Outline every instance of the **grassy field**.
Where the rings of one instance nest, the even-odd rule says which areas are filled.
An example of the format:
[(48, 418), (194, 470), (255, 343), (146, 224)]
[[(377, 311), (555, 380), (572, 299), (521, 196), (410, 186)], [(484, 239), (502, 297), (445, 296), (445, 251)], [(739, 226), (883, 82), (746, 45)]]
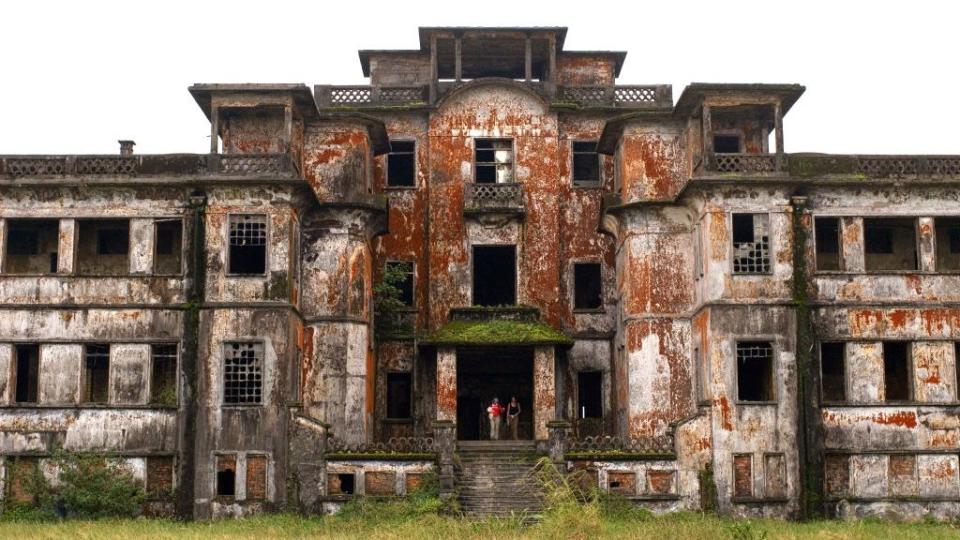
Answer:
[(403, 511), (392, 514), (376, 508), (367, 508), (344, 516), (306, 518), (293, 515), (277, 515), (237, 520), (185, 524), (172, 521), (140, 519), (136, 520), (70, 521), (59, 523), (30, 523), (0, 522), (0, 538), (61, 540), (71, 538), (106, 540), (144, 538), (173, 539), (214, 539), (343, 538), (398, 539), (416, 538), (452, 540), (461, 538), (490, 539), (591, 539), (613, 538), (758, 540), (763, 539), (921, 539), (925, 540), (960, 538), (960, 528), (950, 525), (921, 523), (913, 524), (897, 524), (873, 522), (834, 522), (788, 523), (764, 520), (753, 521), (746, 525), (699, 514), (675, 515), (661, 518), (636, 516), (615, 518), (574, 512), (550, 514), (539, 524), (526, 526), (515, 520), (468, 521), (429, 513), (417, 515)]

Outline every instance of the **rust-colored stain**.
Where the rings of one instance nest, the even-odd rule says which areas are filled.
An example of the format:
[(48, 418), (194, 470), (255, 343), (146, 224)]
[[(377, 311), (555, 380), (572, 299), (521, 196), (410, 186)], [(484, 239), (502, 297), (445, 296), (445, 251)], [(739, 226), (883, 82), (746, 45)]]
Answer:
[(879, 413), (872, 416), (872, 421), (877, 424), (886, 425), (890, 425), (909, 428), (911, 429), (917, 427), (917, 420), (916, 413), (905, 411), (893, 413)]
[(731, 413), (729, 404), (725, 395), (714, 399), (714, 405), (719, 407), (721, 416), (721, 427), (727, 431), (732, 431)]

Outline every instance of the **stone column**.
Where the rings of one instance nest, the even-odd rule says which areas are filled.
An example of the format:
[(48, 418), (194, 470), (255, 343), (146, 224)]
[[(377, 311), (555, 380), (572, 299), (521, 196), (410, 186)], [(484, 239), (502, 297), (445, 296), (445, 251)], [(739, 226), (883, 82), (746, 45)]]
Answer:
[(4, 269), (5, 262), (4, 260), (4, 256), (6, 252), (6, 248), (5, 244), (6, 240), (6, 230), (7, 220), (3, 219), (0, 219), (0, 272)]
[(436, 405), (437, 409), (437, 415), (436, 420), (443, 421), (455, 422), (457, 410), (457, 376), (456, 349), (451, 347), (442, 347), (437, 349), (437, 375), (436, 379), (437, 395)]
[(547, 424), (555, 419), (556, 413), (555, 368), (555, 351), (553, 345), (536, 347), (534, 351), (533, 382), (534, 393), (533, 402), (534, 437), (537, 440), (548, 440), (548, 434)]
[(571, 423), (566, 420), (554, 420), (547, 423), (547, 428), (549, 433), (548, 452), (551, 461), (559, 466), (565, 463), (565, 456), (567, 449), (568, 439), (571, 427)]
[(864, 272), (865, 268), (864, 253), (864, 242), (863, 219), (859, 217), (843, 217), (841, 220), (841, 239), (842, 269), (847, 272)]
[(72, 274), (74, 270), (74, 254), (76, 227), (76, 220), (72, 219), (61, 219), (59, 225), (59, 237), (57, 263), (57, 271), (61, 274)]
[(434, 442), (438, 460), (438, 476), (440, 497), (444, 500), (450, 499), (455, 496), (454, 456), (456, 445), (456, 427), (453, 421), (439, 420), (434, 422)]
[(936, 272), (936, 259), (934, 233), (934, 219), (931, 217), (921, 217), (918, 221), (919, 251), (919, 258), (918, 265), (921, 272)]

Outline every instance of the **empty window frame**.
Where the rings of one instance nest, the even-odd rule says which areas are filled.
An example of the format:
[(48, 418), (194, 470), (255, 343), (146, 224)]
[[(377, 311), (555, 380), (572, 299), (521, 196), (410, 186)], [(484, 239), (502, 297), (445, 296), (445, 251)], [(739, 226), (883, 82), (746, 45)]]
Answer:
[(397, 279), (392, 285), (398, 289), (398, 299), (404, 306), (411, 307), (415, 306), (415, 265), (413, 262), (399, 261), (387, 261), (386, 266)]
[(821, 378), (822, 402), (842, 402), (846, 400), (845, 355), (845, 344), (841, 342), (823, 342), (820, 348)]
[(183, 231), (183, 222), (179, 219), (157, 221), (154, 226), (154, 274), (181, 274), (182, 270), (183, 251), (182, 247)]
[(150, 402), (169, 406), (177, 405), (177, 344), (153, 344), (151, 348), (151, 363)]
[(936, 250), (936, 269), (940, 272), (955, 272), (960, 271), (960, 218), (956, 217), (936, 217), (935, 222)]
[(736, 213), (732, 215), (733, 243), (733, 274), (762, 274), (769, 273), (771, 269), (769, 250), (770, 250), (769, 231), (769, 216), (765, 214)]
[(232, 454), (216, 455), (216, 496), (220, 497), (231, 498), (235, 496), (236, 492), (236, 475), (237, 471), (236, 462), (236, 456)]
[(736, 346), (738, 400), (744, 402), (769, 402), (775, 400), (774, 383), (773, 348), (771, 342), (749, 341), (747, 342), (738, 342)]
[(22, 344), (14, 346), (15, 362), (15, 386), (14, 399), (16, 403), (37, 403), (38, 397), (39, 363), (39, 346), (35, 344)]
[(577, 373), (577, 418), (602, 418), (603, 413), (602, 400), (602, 389), (603, 373), (600, 371), (582, 371)]
[(741, 136), (734, 134), (716, 134), (713, 139), (713, 151), (716, 153), (741, 153)]
[(93, 275), (121, 275), (129, 273), (129, 219), (120, 220), (78, 220), (77, 225), (76, 270), (78, 274)]
[(837, 271), (841, 270), (840, 236), (840, 229), (839, 218), (835, 217), (818, 217), (814, 219), (815, 233), (816, 261), (816, 270), (827, 271)]
[(390, 151), (387, 156), (387, 187), (414, 187), (416, 183), (415, 180), (415, 153), (416, 143), (411, 140), (390, 140)]
[(916, 224), (916, 218), (864, 218), (863, 222), (864, 232), (865, 270), (870, 271), (915, 271), (918, 267)]
[(600, 159), (597, 150), (597, 141), (572, 141), (573, 164), (572, 171), (572, 178), (574, 186), (579, 187), (599, 187), (601, 183), (600, 166)]
[(267, 243), (267, 215), (251, 214), (231, 215), (229, 221), (229, 273), (239, 275), (263, 275), (266, 269)]
[(412, 417), (412, 393), (411, 374), (408, 372), (392, 372), (387, 374), (387, 418), (392, 419), (408, 419)]
[(86, 403), (99, 404), (104, 404), (108, 403), (109, 387), (110, 346), (106, 344), (86, 344), (84, 352), (84, 369), (82, 401)]
[(884, 401), (907, 401), (912, 399), (912, 378), (910, 366), (910, 344), (906, 342), (889, 341), (883, 343), (884, 383)]
[(59, 220), (53, 219), (8, 219), (6, 223), (6, 243), (3, 272), (11, 274), (44, 274), (57, 272), (59, 236)]
[(576, 263), (573, 265), (574, 269), (574, 310), (597, 310), (602, 308), (602, 287), (601, 264), (592, 262), (588, 263)]
[(516, 304), (516, 245), (479, 245), (473, 247), (473, 306), (511, 306)]
[(224, 349), (225, 358), (223, 379), (224, 383), (224, 403), (230, 405), (260, 404), (262, 400), (263, 378), (263, 367), (264, 345), (259, 342), (232, 342), (225, 344)]
[(475, 139), (475, 167), (476, 171), (475, 182), (480, 183), (513, 183), (513, 166), (514, 156), (512, 139)]

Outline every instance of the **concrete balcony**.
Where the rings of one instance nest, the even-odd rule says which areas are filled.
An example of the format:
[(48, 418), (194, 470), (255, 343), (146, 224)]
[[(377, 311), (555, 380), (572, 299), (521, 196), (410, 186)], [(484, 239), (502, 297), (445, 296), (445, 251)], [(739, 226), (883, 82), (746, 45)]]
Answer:
[(465, 185), (464, 200), (464, 215), (503, 214), (521, 216), (525, 215), (525, 202), (522, 184), (516, 183), (471, 183)]
[(87, 176), (92, 177), (182, 176), (204, 176), (211, 175), (235, 177), (252, 177), (263, 176), (287, 178), (300, 178), (300, 173), (296, 162), (290, 154), (159, 154), (126, 156), (112, 155), (40, 155), (0, 156), (0, 177), (14, 178), (49, 178)]
[(960, 176), (960, 156), (940, 155), (843, 155), (821, 154), (727, 153), (715, 153), (706, 155), (697, 168), (697, 175), (709, 175), (717, 173), (762, 174), (779, 174), (805, 178), (834, 175), (844, 175), (871, 178)]

